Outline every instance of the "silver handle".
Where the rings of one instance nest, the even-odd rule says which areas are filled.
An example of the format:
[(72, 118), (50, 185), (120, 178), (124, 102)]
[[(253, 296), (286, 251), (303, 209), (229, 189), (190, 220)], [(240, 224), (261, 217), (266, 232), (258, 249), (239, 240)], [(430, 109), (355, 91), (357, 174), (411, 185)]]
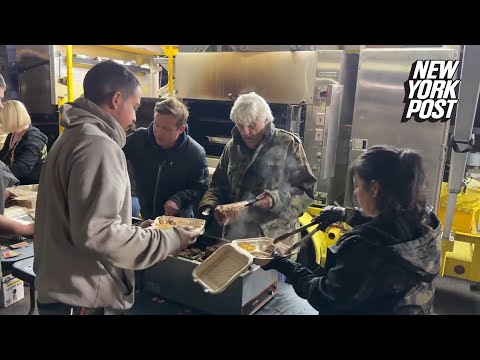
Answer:
[(323, 153), (322, 159), (324, 163), (322, 167), (323, 171), (323, 180), (334, 176), (335, 170), (336, 155), (337, 149), (340, 120), (343, 96), (343, 85), (334, 85), (330, 84), (327, 91), (328, 95), (326, 103), (325, 120), (326, 125), (324, 137), (323, 149), (322, 153)]

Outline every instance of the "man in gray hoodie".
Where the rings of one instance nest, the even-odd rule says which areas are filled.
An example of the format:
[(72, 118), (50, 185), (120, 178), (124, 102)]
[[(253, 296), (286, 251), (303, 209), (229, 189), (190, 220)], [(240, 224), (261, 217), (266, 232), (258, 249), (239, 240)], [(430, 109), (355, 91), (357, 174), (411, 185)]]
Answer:
[(105, 308), (119, 310), (131, 308), (134, 301), (134, 270), (144, 269), (165, 258), (171, 253), (186, 247), (194, 242), (199, 233), (190, 229), (177, 227), (165, 230), (146, 228), (152, 222), (147, 222), (138, 227), (131, 226), (131, 193), (126, 161), (122, 148), (127, 140), (125, 130), (135, 122), (135, 112), (140, 105), (141, 92), (139, 82), (127, 68), (112, 61), (96, 64), (86, 75), (84, 81), (84, 97), (61, 107), (63, 132), (51, 149), (42, 170), (37, 200), (34, 248), (35, 252), (34, 269), (36, 276), (35, 286), (38, 292), (38, 305), (40, 314), (102, 314)]

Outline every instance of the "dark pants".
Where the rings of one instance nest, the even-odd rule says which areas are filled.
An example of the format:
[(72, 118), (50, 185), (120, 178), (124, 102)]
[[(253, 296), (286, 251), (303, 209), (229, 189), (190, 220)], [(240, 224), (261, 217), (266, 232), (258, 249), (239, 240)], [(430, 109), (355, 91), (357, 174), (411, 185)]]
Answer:
[(37, 302), (38, 309), (39, 311), (39, 315), (105, 315), (105, 308), (88, 308), (73, 306), (65, 304), (60, 303), (42, 304)]
[(136, 197), (132, 196), (132, 216), (137, 218), (140, 217), (140, 212), (141, 210), (138, 197)]

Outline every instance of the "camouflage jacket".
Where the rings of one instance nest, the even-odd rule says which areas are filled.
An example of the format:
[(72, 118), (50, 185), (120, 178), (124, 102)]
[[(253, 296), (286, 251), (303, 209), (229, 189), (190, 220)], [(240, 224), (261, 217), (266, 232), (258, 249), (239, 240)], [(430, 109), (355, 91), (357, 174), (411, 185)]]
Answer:
[(316, 179), (312, 172), (300, 140), (291, 133), (276, 128), (271, 122), (265, 128), (265, 138), (256, 150), (249, 150), (241, 137), (236, 126), (232, 131), (232, 138), (225, 147), (213, 176), (209, 189), (205, 194), (200, 204), (200, 209), (208, 206), (213, 208), (218, 205), (255, 198), (265, 190), (274, 200), (273, 208), (268, 210), (259, 209), (252, 206), (242, 210), (238, 219), (224, 227), (224, 236), (230, 239), (263, 236), (273, 237), (291, 229), (295, 227), (298, 218), (313, 201), (316, 184)]
[(385, 219), (380, 216), (356, 228), (339, 239), (336, 244), (328, 249), (326, 268), (314, 273), (302, 266), (281, 258), (271, 267), (285, 274), (299, 296), (305, 299), (322, 314), (430, 314), (433, 310), (434, 288), (432, 281), (439, 274), (441, 254), (440, 239), (441, 228), (439, 220), (434, 214), (430, 212), (428, 224), (432, 229), (428, 231), (421, 230), (416, 226), (412, 226), (405, 218)]

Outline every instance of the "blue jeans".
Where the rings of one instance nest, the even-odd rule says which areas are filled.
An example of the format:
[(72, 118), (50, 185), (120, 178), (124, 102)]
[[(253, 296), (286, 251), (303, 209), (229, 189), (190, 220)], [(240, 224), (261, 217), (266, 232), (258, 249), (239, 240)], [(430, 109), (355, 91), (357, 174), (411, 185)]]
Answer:
[(133, 197), (132, 195), (132, 217), (140, 217), (140, 206), (138, 197)]

